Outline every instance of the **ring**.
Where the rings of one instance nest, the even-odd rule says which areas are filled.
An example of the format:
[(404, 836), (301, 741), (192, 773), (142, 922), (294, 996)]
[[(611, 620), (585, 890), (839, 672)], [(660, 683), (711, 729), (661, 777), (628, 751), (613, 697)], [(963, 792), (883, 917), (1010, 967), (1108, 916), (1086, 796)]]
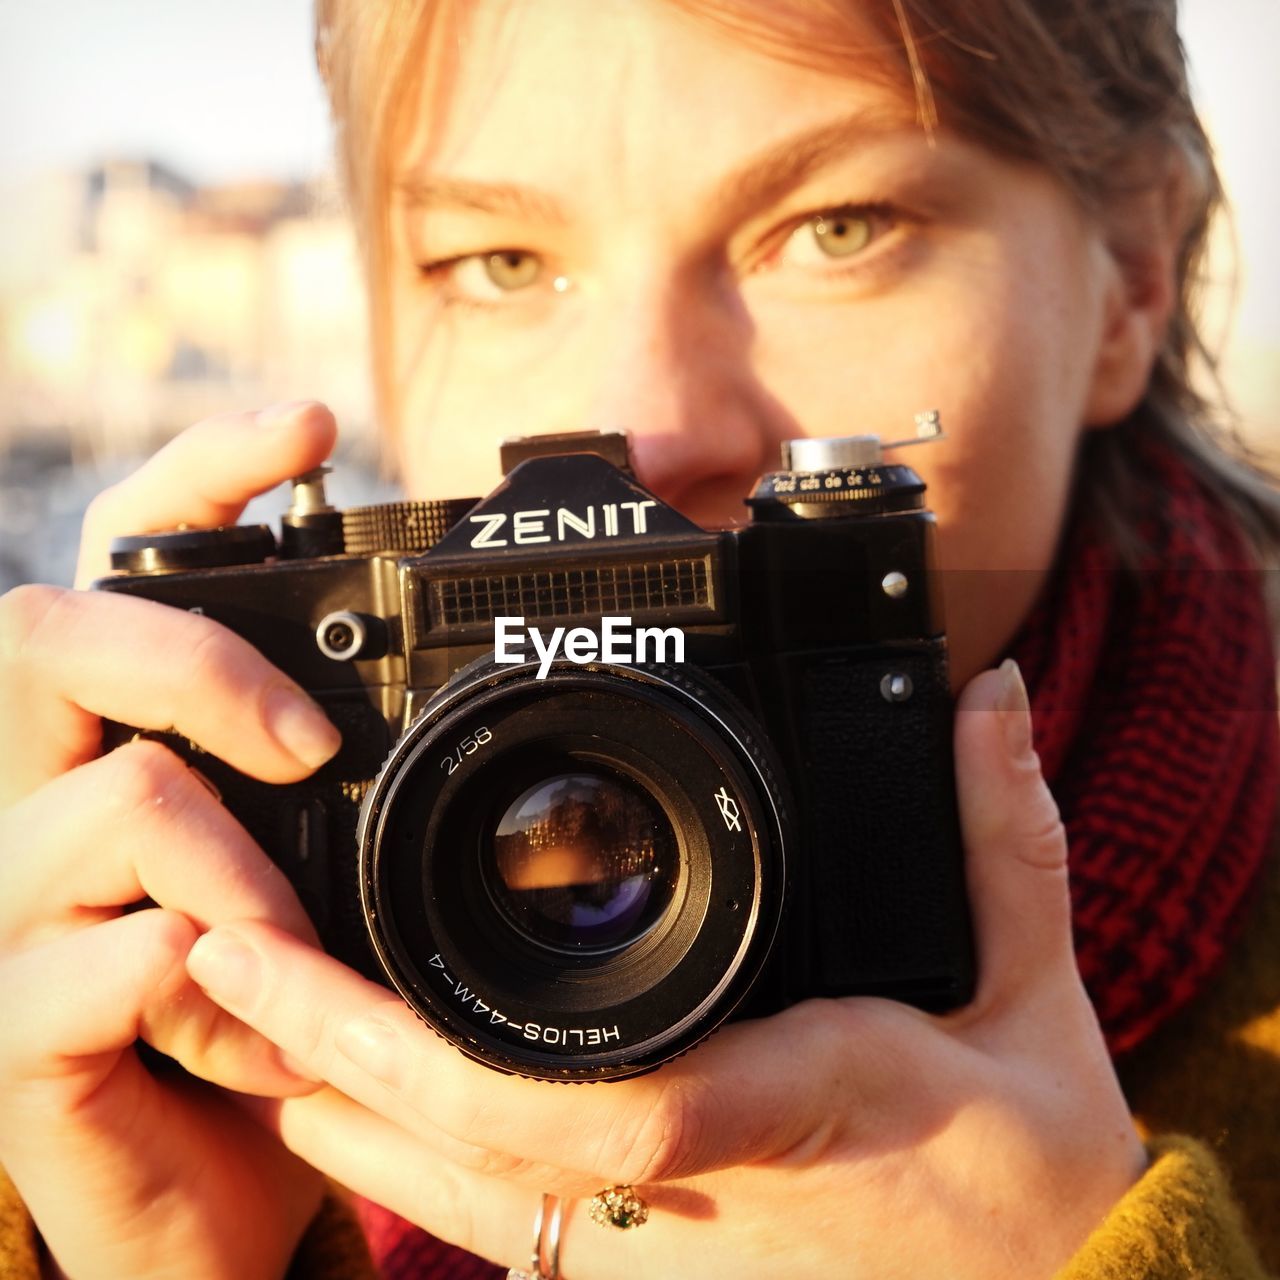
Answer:
[(530, 1257), (529, 1269), (513, 1268), (508, 1269), (506, 1280), (560, 1280), (559, 1261), (563, 1203), (559, 1196), (544, 1193), (535, 1219), (533, 1244)]
[(620, 1230), (640, 1226), (649, 1219), (649, 1208), (645, 1201), (628, 1185), (607, 1187), (592, 1198), (588, 1205), (591, 1220), (601, 1226), (610, 1226)]

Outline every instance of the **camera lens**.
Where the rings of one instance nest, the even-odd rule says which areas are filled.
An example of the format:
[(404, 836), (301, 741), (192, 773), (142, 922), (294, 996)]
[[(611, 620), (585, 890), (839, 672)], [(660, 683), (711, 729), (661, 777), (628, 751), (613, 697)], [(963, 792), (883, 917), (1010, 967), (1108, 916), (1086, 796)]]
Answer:
[(603, 952), (632, 944), (648, 932), (670, 904), (678, 879), (678, 847), (670, 822), (658, 801), (635, 781), (602, 769), (554, 774), (523, 789), (505, 805), (499, 800), (497, 822), (481, 843), (482, 876), (494, 903), (516, 930), (550, 950), (570, 953)]
[(717, 684), (691, 669), (553, 666), (546, 678), (483, 658), (462, 671), (427, 704), (402, 738), (366, 794), (360, 817), (358, 877), (368, 940), (389, 981), (424, 1020), (469, 1056), (501, 1070), (553, 1080), (617, 1079), (648, 1070), (692, 1047), (726, 1018), (752, 988), (773, 945), (785, 896), (785, 809), (774, 764), (746, 712)]

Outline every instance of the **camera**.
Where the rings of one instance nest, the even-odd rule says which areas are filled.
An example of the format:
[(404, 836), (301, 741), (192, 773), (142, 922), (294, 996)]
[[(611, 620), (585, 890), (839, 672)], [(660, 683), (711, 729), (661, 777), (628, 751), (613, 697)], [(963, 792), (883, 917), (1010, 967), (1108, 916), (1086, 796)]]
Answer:
[[(950, 688), (933, 557), (934, 521), (915, 470), (886, 460), (876, 436), (791, 441), (748, 498), (749, 520), (725, 529), (702, 529), (638, 483), (624, 434), (582, 432), (509, 440), (502, 446), (503, 483), (486, 497), (335, 510), (325, 496), (324, 468), (296, 479), (278, 537), (264, 524), (117, 538), (110, 575), (95, 585), (206, 614), (245, 638), (314, 697), (342, 732), (341, 751), (309, 779), (285, 787), (252, 780), (173, 733), (156, 734), (210, 780), (232, 812), (292, 882), (331, 954), (397, 991), (424, 1021), (469, 1056), (497, 1070), (555, 1081), (619, 1079), (652, 1069), (691, 1048), (729, 1017), (761, 1016), (808, 998), (871, 994), (942, 1012), (972, 998), (974, 965), (953, 779)], [(921, 416), (918, 440), (939, 434), (936, 413)]]

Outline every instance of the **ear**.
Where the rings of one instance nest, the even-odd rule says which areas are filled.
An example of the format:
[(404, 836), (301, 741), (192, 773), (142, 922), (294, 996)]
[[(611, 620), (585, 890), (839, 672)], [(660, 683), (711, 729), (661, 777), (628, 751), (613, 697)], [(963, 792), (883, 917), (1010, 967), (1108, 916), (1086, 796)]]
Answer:
[(1112, 426), (1132, 412), (1145, 394), (1179, 296), (1179, 256), (1195, 204), (1195, 186), (1188, 159), (1172, 147), (1151, 181), (1110, 197), (1100, 216), (1104, 267), (1103, 327), (1084, 419), (1087, 428)]

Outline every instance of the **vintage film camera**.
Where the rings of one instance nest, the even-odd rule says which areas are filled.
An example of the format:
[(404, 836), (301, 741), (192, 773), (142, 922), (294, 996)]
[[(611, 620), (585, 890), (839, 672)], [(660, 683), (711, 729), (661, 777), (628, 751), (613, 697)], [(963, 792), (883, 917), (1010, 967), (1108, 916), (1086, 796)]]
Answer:
[[(941, 1011), (969, 1000), (975, 978), (954, 791), (946, 649), (932, 572), (934, 522), (915, 471), (883, 460), (876, 437), (793, 441), (748, 499), (750, 523), (720, 531), (699, 528), (637, 483), (622, 434), (574, 433), (507, 442), (503, 483), (483, 501), (404, 502), (336, 512), (324, 499), (322, 471), (297, 478), (278, 542), (265, 525), (118, 538), (105, 588), (200, 611), (243, 636), (316, 698), (343, 733), (343, 747), (331, 762), (301, 784), (274, 787), (246, 777), (174, 735), (159, 735), (217, 785), (226, 804), (294, 884), (331, 953), (398, 991), (421, 1018), (472, 1058), (500, 1070), (551, 1080), (619, 1079), (653, 1068), (690, 1048), (727, 1018), (767, 1013), (809, 997), (874, 994)], [(494, 650), (495, 618), (522, 619), (529, 627), (601, 630), (610, 617), (647, 629), (655, 652), (629, 663), (571, 660), (498, 663)], [(659, 631), (684, 637), (683, 661), (656, 652)], [(921, 435), (937, 435), (936, 415), (922, 415)]]

